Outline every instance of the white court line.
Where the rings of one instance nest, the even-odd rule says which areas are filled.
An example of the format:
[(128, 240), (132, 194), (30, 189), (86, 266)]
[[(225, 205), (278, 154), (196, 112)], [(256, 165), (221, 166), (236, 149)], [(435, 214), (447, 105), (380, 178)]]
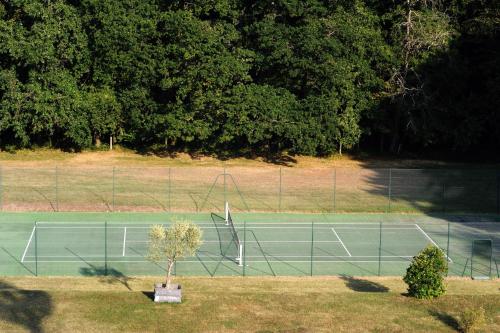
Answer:
[(124, 227), (124, 232), (123, 245), (122, 256), (125, 256), (126, 246), (126, 239), (127, 231), (127, 227)]
[(36, 223), (33, 227), (29, 240), (24, 251), (21, 259), (21, 263), (24, 262), (24, 259), (28, 250), (30, 244), (34, 234), (36, 227)]
[[(263, 241), (247, 240), (247, 243), (299, 243), (311, 243), (311, 241), (309, 240), (293, 240), (285, 241), (287, 240), (271, 241)], [(341, 241), (337, 240), (338, 241), (330, 240), (325, 240), (321, 241), (314, 241), (314, 243), (338, 243)], [(128, 243), (149, 243), (149, 241), (145, 240), (134, 240), (136, 241), (129, 240)], [(220, 243), (220, 241), (218, 240), (204, 240), (203, 243)]]
[(340, 242), (341, 244), (344, 248), (346, 252), (350, 257), (352, 256), (351, 253), (350, 253), (341, 239), (338, 235), (334, 228), (332, 226), (331, 230), (333, 231), (337, 238)]
[[(116, 223), (122, 227), (129, 224), (133, 226), (142, 228), (147, 227), (147, 225), (154, 225), (158, 224), (163, 225), (169, 225), (172, 223), (150, 222), (146, 221), (125, 223), (117, 221), (108, 221), (108, 226)], [(247, 225), (281, 225), (285, 224), (294, 225), (304, 225), (310, 227), (312, 221), (306, 222), (282, 221), (276, 222), (247, 222)], [(372, 225), (379, 226), (379, 222), (324, 222), (314, 221), (314, 225), (361, 225), (370, 226)], [(93, 224), (103, 224), (105, 221), (76, 222), (78, 221), (62, 221), (52, 222), (44, 221), (40, 221), (36, 224), (49, 224), (53, 225), (62, 224), (84, 224), (88, 225)], [(400, 223), (402, 224), (391, 223), (399, 226), (414, 227), (414, 224), (408, 223)], [(215, 224), (212, 222), (202, 222), (196, 223), (194, 224), (201, 225), (208, 225), (212, 226)], [(146, 225), (144, 227), (138, 225), (142, 224)], [(243, 222), (238, 222), (236, 223), (243, 224)], [(246, 219), (241, 219), (243, 221)], [(103, 228), (103, 226), (99, 226)]]
[[(427, 238), (430, 242), (444, 253), (444, 252), (432, 238), (417, 224), (415, 224), (416, 228)], [(453, 263), (453, 261), (445, 253), (445, 256), (448, 260), (449, 262)]]
[[(370, 261), (342, 260), (338, 260), (336, 261), (315, 261), (314, 264), (325, 263), (379, 263), (375, 260)], [(88, 260), (85, 262), (92, 263), (151, 263), (148, 261), (127, 261), (123, 260), (113, 261), (107, 260), (109, 261), (98, 260), (100, 261), (94, 260)], [(82, 261), (48, 261), (38, 260), (37, 263), (82, 263)], [(283, 261), (281, 262), (287, 263), (310, 263), (310, 260), (306, 260), (302, 261)], [(408, 260), (402, 260), (398, 261), (385, 261), (384, 264), (393, 263), (408, 263)], [(200, 263), (200, 260), (190, 260), (188, 261), (180, 261), (177, 263)], [(218, 262), (221, 260), (203, 260), (203, 262)], [(269, 261), (248, 261), (254, 263), (266, 263)], [(26, 261), (26, 263), (33, 263), (36, 261)], [(282, 260), (270, 260), (274, 262), (276, 261), (280, 262)]]
[[(380, 256), (376, 255), (351, 256), (334, 256), (332, 255), (328, 256), (314, 255), (314, 258), (377, 258)], [(310, 255), (294, 255), (278, 254), (268, 255), (271, 259), (273, 257), (288, 258), (310, 258)], [(38, 258), (74, 258), (74, 255), (57, 255), (55, 256), (38, 256)], [(379, 257), (390, 258), (413, 258), (413, 256), (408, 256), (384, 255)], [(127, 255), (127, 258), (144, 258), (144, 256), (136, 255)], [(80, 255), (84, 258), (102, 258), (102, 255), (98, 256), (92, 256)], [(245, 256), (248, 258), (261, 258), (262, 255), (258, 256)], [(215, 255), (197, 255), (200, 257), (212, 257)], [(120, 258), (123, 256), (108, 256), (108, 258)], [(33, 258), (36, 256), (27, 256), (27, 258)]]
[[(278, 225), (274, 227), (266, 226), (248, 226), (247, 224), (247, 229), (251, 230), (260, 229), (278, 229), (282, 230), (295, 229), (300, 229), (311, 230), (311, 226), (299, 227), (283, 225), (281, 226)], [(39, 229), (104, 229), (104, 227), (100, 226), (38, 226)], [(351, 227), (337, 227), (337, 229), (342, 230), (379, 230), (379, 227), (359, 227), (353, 226)], [(383, 230), (414, 230), (414, 227), (383, 227)], [(138, 229), (149, 230), (149, 227), (127, 226), (128, 229)], [(315, 227), (314, 230), (329, 229), (332, 224), (330, 224), (326, 227)], [(114, 227), (112, 226), (108, 226), (107, 229), (122, 229), (123, 226)], [(236, 230), (243, 230), (243, 227), (240, 225), (235, 225)], [(219, 229), (216, 227), (202, 227), (202, 229)]]

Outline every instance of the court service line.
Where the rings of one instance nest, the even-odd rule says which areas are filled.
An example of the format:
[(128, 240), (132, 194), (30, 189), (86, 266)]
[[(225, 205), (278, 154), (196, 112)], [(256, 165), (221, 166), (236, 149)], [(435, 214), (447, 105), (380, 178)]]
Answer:
[[(276, 240), (262, 241), (248, 240), (247, 243), (257, 243), (255, 242), (262, 243), (311, 243), (311, 240)], [(315, 239), (314, 243), (338, 243), (341, 241), (337, 240), (324, 240), (316, 241)], [(149, 243), (149, 241), (147, 240), (128, 240), (128, 243)], [(204, 240), (203, 242), (204, 244), (209, 243), (220, 243), (220, 240)]]
[(30, 244), (34, 234), (35, 233), (36, 225), (34, 225), (28, 242), (22, 256), (21, 261), (22, 262), (24, 262), (24, 259), (28, 250)]
[(124, 227), (124, 232), (123, 243), (122, 256), (125, 256), (126, 246), (126, 241), (127, 231), (127, 227)]
[[(441, 248), (421, 227), (417, 224), (415, 224), (416, 228), (427, 238), (430, 242), (444, 253), (444, 252)], [(451, 257), (450, 259), (446, 253), (445, 256), (446, 257), (448, 261), (452, 263)]]
[(341, 244), (344, 248), (346, 252), (350, 257), (352, 256), (348, 249), (347, 249), (345, 245), (333, 227), (330, 229), (333, 231), (337, 238), (340, 242)]

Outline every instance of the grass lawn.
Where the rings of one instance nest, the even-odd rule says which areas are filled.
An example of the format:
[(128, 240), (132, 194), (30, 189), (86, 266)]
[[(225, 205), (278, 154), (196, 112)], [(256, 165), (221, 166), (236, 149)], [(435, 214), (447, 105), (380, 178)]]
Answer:
[(114, 151), (100, 150), (90, 150), (77, 153), (64, 152), (57, 149), (42, 148), (34, 149), (23, 149), (12, 152), (0, 151), (0, 161), (2, 165), (23, 167), (62, 166), (89, 166), (96, 167), (111, 166), (140, 167), (144, 166), (171, 167), (195, 167), (199, 166), (212, 167), (226, 166), (231, 167), (271, 167), (282, 166), (302, 168), (407, 168), (457, 168), (461, 169), (474, 168), (492, 168), (499, 167), (498, 163), (476, 163), (403, 158), (395, 158), (364, 154), (356, 155), (334, 155), (329, 157), (291, 156), (286, 155), (276, 159), (266, 159), (261, 157), (251, 158), (240, 157), (221, 160), (213, 156), (195, 155), (184, 153), (177, 153), (170, 155), (160, 155), (149, 153), (142, 154), (116, 145)]
[(436, 300), (418, 300), (404, 296), (405, 286), (400, 278), (288, 278), (178, 278), (184, 289), (184, 301), (181, 305), (155, 304), (150, 299), (151, 286), (158, 278), (130, 278), (126, 277), (106, 278), (64, 278), (60, 277), (28, 278), (0, 278), (0, 332), (231, 332), (452, 332), (458, 329), (457, 318), (462, 309), (482, 306), (486, 310), (487, 322), (484, 332), (500, 332), (500, 298), (499, 281), (472, 281), (464, 279), (448, 279), (448, 294)]

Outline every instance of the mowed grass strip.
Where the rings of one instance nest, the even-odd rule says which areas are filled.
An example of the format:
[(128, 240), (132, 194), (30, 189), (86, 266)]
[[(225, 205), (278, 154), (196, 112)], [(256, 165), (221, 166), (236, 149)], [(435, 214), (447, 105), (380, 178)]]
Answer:
[(152, 303), (151, 296), (152, 283), (162, 278), (118, 277), (77, 278), (55, 277), (25, 278), (1, 278), (0, 283), (0, 332), (7, 332), (235, 332), (452, 332), (458, 329), (457, 318), (462, 309), (482, 306), (486, 310), (487, 322), (484, 332), (500, 332), (500, 300), (499, 281), (472, 281), (465, 279), (447, 279), (448, 291), (445, 296), (435, 300), (417, 300), (404, 295), (405, 286), (400, 278), (353, 278), (349, 277), (299, 278), (180, 278), (176, 280), (183, 284), (184, 302), (176, 305)]

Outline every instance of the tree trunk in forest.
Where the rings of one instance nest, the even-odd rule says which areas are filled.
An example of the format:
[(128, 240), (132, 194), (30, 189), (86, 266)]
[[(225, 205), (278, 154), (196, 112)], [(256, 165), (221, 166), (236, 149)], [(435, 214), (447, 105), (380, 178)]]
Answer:
[(101, 140), (99, 135), (95, 135), (95, 140), (94, 138), (95, 142), (95, 146), (97, 147), (100, 147), (101, 145)]

